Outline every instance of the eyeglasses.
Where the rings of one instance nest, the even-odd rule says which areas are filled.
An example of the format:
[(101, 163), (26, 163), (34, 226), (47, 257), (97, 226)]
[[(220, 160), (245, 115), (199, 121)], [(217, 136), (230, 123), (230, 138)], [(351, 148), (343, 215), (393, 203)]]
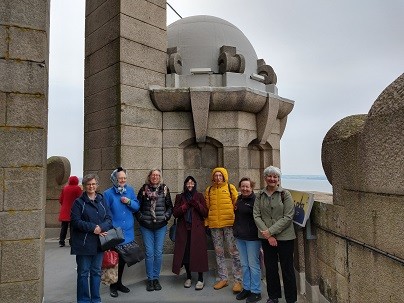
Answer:
[(98, 184), (96, 183), (87, 183), (86, 186), (90, 187), (91, 186), (95, 186)]

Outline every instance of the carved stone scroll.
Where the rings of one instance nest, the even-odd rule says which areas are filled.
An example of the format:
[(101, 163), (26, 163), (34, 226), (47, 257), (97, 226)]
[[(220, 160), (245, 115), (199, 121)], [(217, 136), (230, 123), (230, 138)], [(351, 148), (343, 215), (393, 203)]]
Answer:
[(228, 46), (223, 45), (220, 49), (220, 54), (218, 60), (219, 69), (219, 73), (223, 74), (226, 72), (228, 72), (243, 73), (245, 69), (245, 60), (244, 56), (240, 54), (236, 54), (236, 47)]
[(267, 85), (269, 84), (273, 84), (276, 85), (277, 83), (277, 76), (272, 67), (271, 66), (266, 64), (264, 60), (265, 59), (258, 59), (257, 62), (257, 73), (265, 78), (263, 81), (259, 81)]
[(182, 75), (182, 60), (181, 56), (177, 51), (177, 47), (167, 48), (167, 73), (170, 74), (175, 73), (180, 75), (181, 73)]

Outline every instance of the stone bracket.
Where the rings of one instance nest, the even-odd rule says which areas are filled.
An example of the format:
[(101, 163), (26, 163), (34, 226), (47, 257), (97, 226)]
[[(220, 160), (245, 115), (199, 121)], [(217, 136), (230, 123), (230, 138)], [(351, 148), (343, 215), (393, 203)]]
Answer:
[(195, 134), (196, 142), (198, 143), (202, 143), (206, 142), (206, 139), (208, 127), (209, 107), (210, 103), (211, 93), (210, 91), (205, 89), (204, 91), (197, 90), (190, 88), (190, 92), (191, 106), (194, 125)]
[(260, 144), (265, 144), (271, 133), (274, 124), (277, 118), (279, 107), (280, 101), (274, 98), (267, 97), (267, 101), (265, 105), (261, 111), (257, 115), (256, 122), (257, 120), (257, 138)]

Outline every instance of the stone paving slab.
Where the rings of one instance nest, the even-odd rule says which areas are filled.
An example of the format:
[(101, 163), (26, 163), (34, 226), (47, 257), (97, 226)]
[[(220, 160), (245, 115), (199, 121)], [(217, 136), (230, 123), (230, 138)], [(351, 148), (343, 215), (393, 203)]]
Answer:
[[(204, 275), (205, 285), (204, 289), (200, 291), (194, 290), (195, 280), (191, 288), (184, 288), (185, 274), (175, 275), (171, 272), (171, 267), (172, 255), (165, 255), (162, 273), (160, 281), (163, 288), (161, 291), (156, 291), (150, 292), (146, 291), (145, 271), (144, 262), (139, 263), (125, 269), (123, 280), (124, 284), (129, 287), (131, 291), (127, 294), (119, 292), (118, 298), (112, 298), (109, 294), (109, 287), (106, 285), (101, 285), (101, 295), (103, 303), (132, 303), (136, 302), (143, 303), (156, 302), (154, 303), (165, 302), (198, 302), (209, 303), (246, 302), (244, 301), (237, 301), (231, 289), (232, 283), (227, 287), (220, 290), (214, 290), (213, 285), (215, 281), (215, 273), (214, 268)], [(45, 256), (45, 294), (44, 303), (67, 303), (76, 302), (76, 267), (75, 256), (70, 255), (70, 246), (60, 248), (56, 240), (47, 240), (45, 245), (46, 249)], [(267, 297), (266, 292), (266, 286), (263, 280), (262, 288), (263, 299), (259, 302), (266, 302)], [(307, 303), (303, 298), (299, 298), (299, 303)], [(283, 298), (279, 303), (284, 303)]]

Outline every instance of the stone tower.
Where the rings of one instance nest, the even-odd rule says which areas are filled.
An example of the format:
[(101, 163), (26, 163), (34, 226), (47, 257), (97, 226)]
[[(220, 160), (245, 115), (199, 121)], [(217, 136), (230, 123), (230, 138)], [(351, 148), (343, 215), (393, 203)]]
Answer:
[(109, 175), (119, 164), (128, 169), (129, 183), (139, 187), (151, 167), (162, 167), (162, 127), (163, 115), (151, 102), (148, 89), (150, 84), (165, 86), (167, 40), (166, 35), (166, 1), (161, 0), (149, 1), (99, 1), (87, 0), (86, 5), (85, 55), (84, 157), (84, 173), (95, 172), (100, 175), (102, 189), (111, 185)]
[(212, 167), (223, 166), (228, 169), (231, 182), (236, 183), (241, 176), (249, 176), (258, 181), (264, 168), (272, 164), (280, 166), (280, 141), (286, 125), (287, 117), (294, 105), (293, 101), (279, 97), (277, 92), (275, 71), (263, 60), (258, 58), (252, 45), (239, 29), (225, 20), (209, 16), (195, 16), (182, 19), (165, 28), (165, 1), (158, 1), (153, 3), (140, 1), (140, 7), (126, 3), (118, 7), (106, 2), (97, 7), (87, 4), (86, 49), (85, 126), (85, 171), (97, 171), (104, 181), (103, 186), (109, 186), (108, 177), (113, 168), (120, 164), (129, 169), (129, 180), (137, 189), (142, 184), (149, 169), (156, 167), (163, 170), (164, 182), (168, 184), (172, 192), (180, 191), (185, 176), (191, 174), (197, 178), (201, 190), (208, 184)]

